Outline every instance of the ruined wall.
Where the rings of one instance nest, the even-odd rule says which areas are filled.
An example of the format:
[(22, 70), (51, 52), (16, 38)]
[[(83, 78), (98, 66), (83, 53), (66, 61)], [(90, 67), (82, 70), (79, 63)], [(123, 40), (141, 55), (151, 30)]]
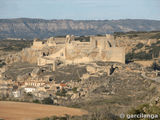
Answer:
[(57, 45), (58, 44), (65, 44), (66, 38), (64, 37), (62, 38), (54, 38)]
[[(114, 37), (110, 35), (102, 36), (91, 36), (90, 38), (90, 42), (84, 42), (76, 41), (74, 40), (74, 36), (67, 35), (66, 38), (56, 38), (52, 37), (48, 39), (45, 43), (36, 39), (34, 40), (32, 48), (28, 48), (24, 49), (19, 53), (13, 57), (11, 56), (9, 60), (16, 62), (18, 61), (25, 62), (33, 63), (37, 64), (41, 66), (48, 64), (54, 64), (55, 61), (58, 60), (68, 63), (74, 64), (81, 63), (85, 63), (95, 61), (108, 61), (125, 63), (125, 52), (124, 48), (118, 47), (117, 48), (114, 42)], [(54, 66), (53, 69), (55, 69)]]
[(37, 59), (38, 63), (37, 61), (38, 66), (42, 66), (47, 64), (51, 64), (55, 61), (52, 59), (48, 59), (44, 57), (41, 57)]
[(91, 48), (89, 47), (84, 46), (80, 46), (78, 47), (71, 44), (70, 44), (66, 46), (65, 51), (65, 59), (69, 60), (80, 59), (84, 57), (88, 57), (88, 52), (89, 52)]
[(124, 49), (120, 47), (116, 47), (116, 45), (114, 41), (114, 37), (110, 35), (106, 35), (108, 36), (91, 36), (90, 41), (91, 42), (71, 42), (74, 44), (68, 44), (66, 47), (66, 51), (65, 49), (66, 55), (66, 60), (71, 61), (72, 61), (72, 63), (88, 62), (95, 61), (107, 61), (118, 62), (125, 63), (125, 51)]
[(102, 60), (107, 61), (116, 62), (125, 63), (125, 49), (124, 48), (116, 47), (112, 47), (110, 48), (105, 49), (107, 50), (102, 51), (101, 55), (102, 59)]
[(73, 64), (84, 63), (88, 63), (92, 61), (89, 57), (82, 57), (81, 55), (81, 57), (73, 59), (68, 59), (65, 61), (67, 65), (68, 64)]
[(49, 58), (55, 59), (58, 58), (65, 59), (65, 48), (58, 48), (60, 49), (55, 52), (53, 52), (55, 53), (48, 56), (46, 57)]
[(51, 47), (52, 46), (56, 46), (55, 38), (54, 37), (50, 37), (47, 41), (47, 46)]
[(42, 41), (34, 41), (33, 44), (32, 48), (35, 49), (39, 50), (43, 48), (45, 45)]
[(103, 49), (111, 47), (116, 47), (116, 43), (113, 36), (111, 35), (108, 35), (104, 36), (91, 36), (90, 38), (90, 42), (92, 47), (95, 48)]
[(37, 60), (42, 54), (42, 52), (41, 51), (30, 48), (26, 48), (22, 50), (22, 51), (15, 54), (9, 55), (7, 56), (6, 61), (7, 64), (11, 64), (17, 62), (28, 62), (32, 64), (37, 64)]
[(100, 47), (106, 44), (107, 38), (105, 37), (96, 36), (92, 36), (91, 35), (90, 40), (91, 47), (95, 48)]

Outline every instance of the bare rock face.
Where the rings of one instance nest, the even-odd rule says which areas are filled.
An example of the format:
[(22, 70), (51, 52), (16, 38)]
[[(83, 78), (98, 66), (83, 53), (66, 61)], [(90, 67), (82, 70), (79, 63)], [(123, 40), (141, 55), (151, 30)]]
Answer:
[(33, 50), (34, 49), (25, 48), (27, 49), (25, 49), (20, 53), (18, 54), (20, 55), (22, 59), (21, 60), (25, 62), (33, 63), (37, 63), (37, 60), (38, 58), (41, 54), (41, 52)]
[(66, 20), (51, 20), (33, 19), (29, 19), (25, 18), (27, 19), (10, 19), (0, 20), (0, 37), (5, 37), (24, 38), (28, 38), (32, 39), (36, 37), (43, 38), (45, 38), (49, 36), (56, 36), (65, 35), (69, 33), (74, 34), (76, 30), (77, 35), (83, 35), (90, 34), (94, 35), (101, 34), (112, 33), (118, 31), (126, 32), (129, 31), (153, 31), (160, 30), (160, 21), (146, 20), (103, 20), (99, 21), (95, 20), (84, 21)]
[(41, 55), (41, 52), (33, 50), (33, 49), (30, 48), (26, 48), (22, 50), (22, 51), (15, 54), (8, 55), (6, 59), (6, 63), (9, 64), (11, 64), (17, 62), (28, 62), (32, 64), (34, 63), (38, 63), (37, 62), (38, 57)]

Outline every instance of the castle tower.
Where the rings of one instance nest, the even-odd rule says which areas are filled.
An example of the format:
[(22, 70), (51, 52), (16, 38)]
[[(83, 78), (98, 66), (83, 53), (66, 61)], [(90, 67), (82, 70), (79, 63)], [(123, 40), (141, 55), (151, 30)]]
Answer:
[(113, 35), (107, 34), (106, 33), (106, 37), (109, 42), (111, 45), (109, 46), (113, 47), (116, 47), (116, 43)]
[(47, 41), (47, 45), (50, 46), (56, 46), (55, 38), (54, 37), (50, 37)]
[(67, 44), (71, 43), (73, 36), (71, 38), (71, 35), (66, 35), (66, 44)]
[(90, 43), (92, 48), (97, 48), (97, 40), (94, 39), (92, 35), (90, 38)]

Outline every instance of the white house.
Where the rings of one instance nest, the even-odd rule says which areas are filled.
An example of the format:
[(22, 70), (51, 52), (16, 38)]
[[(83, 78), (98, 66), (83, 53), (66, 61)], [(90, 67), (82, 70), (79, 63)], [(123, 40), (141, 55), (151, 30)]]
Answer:
[(24, 89), (26, 93), (31, 93), (35, 91), (37, 89), (34, 87), (25, 87)]
[(15, 98), (16, 96), (16, 98), (21, 96), (20, 91), (13, 91), (12, 93)]

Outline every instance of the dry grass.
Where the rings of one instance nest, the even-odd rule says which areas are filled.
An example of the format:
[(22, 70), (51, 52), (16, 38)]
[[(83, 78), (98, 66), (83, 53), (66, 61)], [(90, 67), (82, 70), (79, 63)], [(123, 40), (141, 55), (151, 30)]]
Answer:
[(72, 108), (69, 108), (60, 106), (46, 105), (38, 104), (28, 103), (12, 102), (0, 101), (0, 118), (7, 120), (33, 120), (39, 118), (50, 117), (54, 115), (57, 116), (64, 116), (65, 114), (73, 116), (77, 115), (80, 116), (86, 114), (88, 114), (88, 112), (84, 110)]

